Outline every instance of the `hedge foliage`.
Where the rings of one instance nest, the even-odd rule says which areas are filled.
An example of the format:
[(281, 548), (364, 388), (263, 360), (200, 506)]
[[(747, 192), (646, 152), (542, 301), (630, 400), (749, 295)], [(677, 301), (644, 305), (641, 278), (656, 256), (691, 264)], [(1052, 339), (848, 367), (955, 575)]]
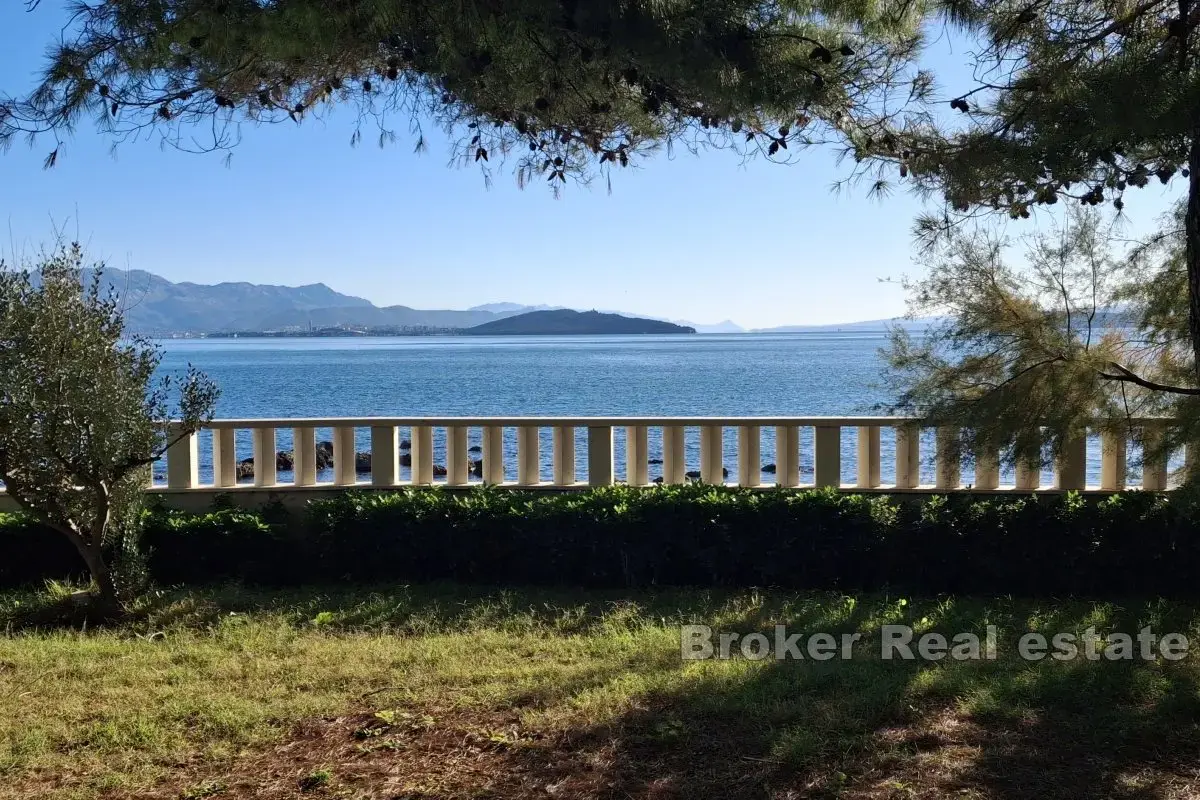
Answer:
[[(1200, 594), (1200, 540), (1195, 519), (1166, 496), (1135, 492), (1100, 498), (1071, 495), (1012, 497), (843, 495), (830, 491), (798, 492), (741, 490), (693, 485), (642, 489), (622, 487), (558, 494), (481, 489), (459, 494), (432, 489), (348, 493), (309, 502), (303, 513), (290, 515), (279, 506), (253, 512), (218, 506), (201, 515), (159, 509), (148, 512), (143, 542), (152, 576), (162, 584), (234, 580), (271, 585), (330, 582), (447, 581), (494, 584), (555, 584), (591, 587), (702, 586), (717, 587), (774, 586), (796, 589), (878, 590), (888, 588), (911, 593), (963, 593), (1037, 596), (1146, 594), (1187, 597)], [(80, 573), (75, 554), (59, 535), (38, 529), (16, 514), (0, 516), (0, 586)]]

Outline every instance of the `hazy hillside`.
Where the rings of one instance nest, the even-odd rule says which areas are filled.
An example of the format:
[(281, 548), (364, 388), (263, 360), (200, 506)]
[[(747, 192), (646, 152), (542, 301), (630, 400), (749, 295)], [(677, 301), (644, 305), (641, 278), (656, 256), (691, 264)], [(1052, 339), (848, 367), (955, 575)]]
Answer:
[(630, 317), (593, 311), (581, 312), (570, 310), (550, 310), (530, 312), (483, 324), (469, 329), (465, 333), (483, 335), (589, 334), (623, 334), (696, 333), (693, 328), (680, 326), (657, 320)]
[[(189, 283), (174, 283), (146, 271), (106, 268), (102, 278), (103, 283), (117, 292), (131, 329), (148, 333), (233, 330), (246, 327), (246, 322), (271, 316), (284, 316), (321, 308), (374, 308), (366, 299), (341, 294), (322, 284), (291, 287), (245, 283), (223, 283), (212, 285)], [(84, 280), (92, 280), (88, 273)]]
[(550, 310), (555, 310), (563, 308), (559, 306), (539, 305), (527, 305), (509, 302), (494, 302), (470, 307), (467, 311), (484, 311), (499, 314), (510, 314), (523, 313), (531, 311)]
[[(786, 326), (753, 330), (752, 332), (761, 333), (852, 332), (880, 332), (896, 326), (911, 333), (923, 333), (931, 327), (949, 319), (940, 316), (914, 319), (898, 318), (870, 320), (828, 325), (804, 326)], [(1117, 328), (1136, 324), (1137, 320), (1132, 317), (1128, 310), (1120, 306), (1098, 308), (1092, 323), (1094, 328)], [(1076, 311), (1079, 324), (1084, 324), (1085, 311)]]
[(257, 322), (247, 319), (235, 329), (242, 330), (277, 330), (292, 328), (348, 326), (353, 327), (441, 327), (466, 328), (520, 313), (516, 311), (504, 313), (470, 310), (423, 310), (397, 305), (380, 308), (375, 306), (318, 308), (303, 310), (292, 310), (260, 317)]
[(694, 328), (697, 333), (745, 333), (746, 329), (730, 320), (726, 320), (716, 323), (709, 324), (697, 323), (686, 320), (671, 320), (675, 324)]
[(824, 325), (793, 325), (768, 328), (752, 329), (753, 333), (779, 333), (834, 332), (840, 331), (853, 332), (873, 332), (884, 331), (895, 325), (910, 331), (922, 331), (939, 320), (935, 318), (911, 320), (902, 318), (881, 319)]

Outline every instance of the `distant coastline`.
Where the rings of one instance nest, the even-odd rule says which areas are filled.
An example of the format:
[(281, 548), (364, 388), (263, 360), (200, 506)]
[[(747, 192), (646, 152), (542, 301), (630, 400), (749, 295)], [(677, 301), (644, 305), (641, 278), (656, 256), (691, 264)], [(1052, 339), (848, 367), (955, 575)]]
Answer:
[[(357, 329), (341, 327), (333, 327), (324, 329), (283, 331), (263, 330), (226, 331), (206, 333), (174, 333), (152, 337), (165, 340), (284, 339), (352, 339), (401, 337), (426, 338), (473, 336), (584, 335), (590, 334), (558, 334), (549, 332), (529, 333), (491, 333), (471, 332), (467, 329), (452, 328), (423, 330), (367, 329)], [(700, 332), (697, 336), (784, 336), (801, 338), (808, 337), (818, 338), (841, 334), (862, 337), (887, 336), (889, 331), (884, 329), (831, 328), (799, 331), (745, 331), (738, 333)], [(643, 335), (647, 334), (597, 333), (589, 335)]]
[[(210, 284), (173, 282), (147, 271), (105, 268), (101, 282), (102, 291), (114, 293), (125, 317), (127, 331), (159, 338), (315, 338), (389, 336), (473, 335), (466, 332), (484, 324), (512, 319), (528, 313), (571, 311), (560, 306), (532, 305), (509, 302), (494, 302), (463, 309), (423, 309), (400, 305), (378, 306), (366, 298), (343, 294), (321, 283), (299, 286), (283, 286), (242, 282)], [(596, 312), (635, 321), (631, 330), (622, 322), (592, 326), (593, 320), (581, 320), (586, 324), (523, 330), (481, 330), (479, 334), (502, 335), (638, 333), (698, 333), (703, 334), (840, 332), (875, 331), (894, 324), (909, 330), (924, 330), (928, 320), (879, 319), (824, 325), (792, 325), (769, 328), (744, 327), (728, 319), (708, 324), (610, 309)], [(657, 329), (651, 322), (677, 326)], [(95, 277), (85, 269), (84, 282)]]
[(457, 328), (410, 328), (400, 329), (393, 326), (358, 328), (343, 326), (333, 326), (325, 328), (306, 330), (248, 330), (177, 334), (165, 338), (218, 339), (249, 338), (355, 338), (378, 337), (461, 336), (467, 329)]
[(573, 335), (638, 334), (695, 334), (695, 329), (662, 321), (595, 312), (580, 312), (568, 310), (530, 312), (468, 328), (425, 326), (368, 326), (364, 327), (332, 326), (322, 328), (278, 331), (264, 330), (224, 331), (177, 338), (346, 338), (403, 336)]

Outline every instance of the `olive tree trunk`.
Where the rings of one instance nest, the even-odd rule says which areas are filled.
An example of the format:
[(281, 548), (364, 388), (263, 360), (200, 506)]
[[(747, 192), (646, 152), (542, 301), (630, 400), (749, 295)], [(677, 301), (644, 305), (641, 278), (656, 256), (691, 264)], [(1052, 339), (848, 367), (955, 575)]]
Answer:
[(95, 604), (101, 615), (114, 615), (121, 609), (115, 577), (103, 554), (103, 536), (93, 537), (89, 540), (76, 534), (69, 537), (75, 544), (88, 569), (91, 578), (96, 587)]

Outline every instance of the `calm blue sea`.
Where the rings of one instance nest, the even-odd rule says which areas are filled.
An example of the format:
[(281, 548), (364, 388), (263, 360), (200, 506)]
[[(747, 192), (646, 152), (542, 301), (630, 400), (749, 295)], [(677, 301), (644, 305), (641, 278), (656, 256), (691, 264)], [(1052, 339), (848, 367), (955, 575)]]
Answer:
[[(162, 370), (179, 371), (191, 364), (208, 373), (221, 388), (218, 418), (447, 415), (696, 415), (870, 415), (887, 399), (880, 386), (882, 364), (877, 350), (885, 343), (884, 333), (844, 333), (659, 336), (416, 337), (165, 340)], [(855, 431), (843, 430), (844, 480), (854, 480)], [(886, 484), (894, 474), (891, 433), (882, 433), (883, 479)], [(811, 431), (801, 431), (802, 479), (811, 481)], [(699, 432), (690, 429), (685, 437), (689, 470), (699, 468)], [(736, 430), (725, 432), (725, 463), (733, 480), (736, 470)], [(201, 480), (211, 480), (211, 447), (208, 434), (201, 435)], [(516, 433), (508, 429), (505, 447), (509, 478), (515, 478)], [(763, 428), (763, 463), (774, 462), (774, 430)], [(619, 478), (624, 476), (624, 431), (617, 431), (615, 458)], [(582, 430), (576, 443), (579, 475), (585, 474), (586, 443)], [(549, 477), (550, 432), (546, 430), (542, 447), (543, 477)], [(239, 459), (251, 455), (250, 433), (238, 432)], [(650, 458), (661, 458), (661, 436), (650, 430)], [(291, 450), (291, 431), (283, 428), (277, 432), (279, 450)], [(444, 464), (444, 434), (436, 431), (435, 462)], [(368, 431), (359, 430), (357, 450), (369, 450)], [(318, 430), (318, 440), (333, 438), (329, 430)], [(471, 431), (471, 444), (479, 444), (480, 432)], [(932, 454), (931, 438), (922, 455)], [(651, 477), (662, 473), (652, 464)], [(924, 467), (932, 480), (932, 463)]]

